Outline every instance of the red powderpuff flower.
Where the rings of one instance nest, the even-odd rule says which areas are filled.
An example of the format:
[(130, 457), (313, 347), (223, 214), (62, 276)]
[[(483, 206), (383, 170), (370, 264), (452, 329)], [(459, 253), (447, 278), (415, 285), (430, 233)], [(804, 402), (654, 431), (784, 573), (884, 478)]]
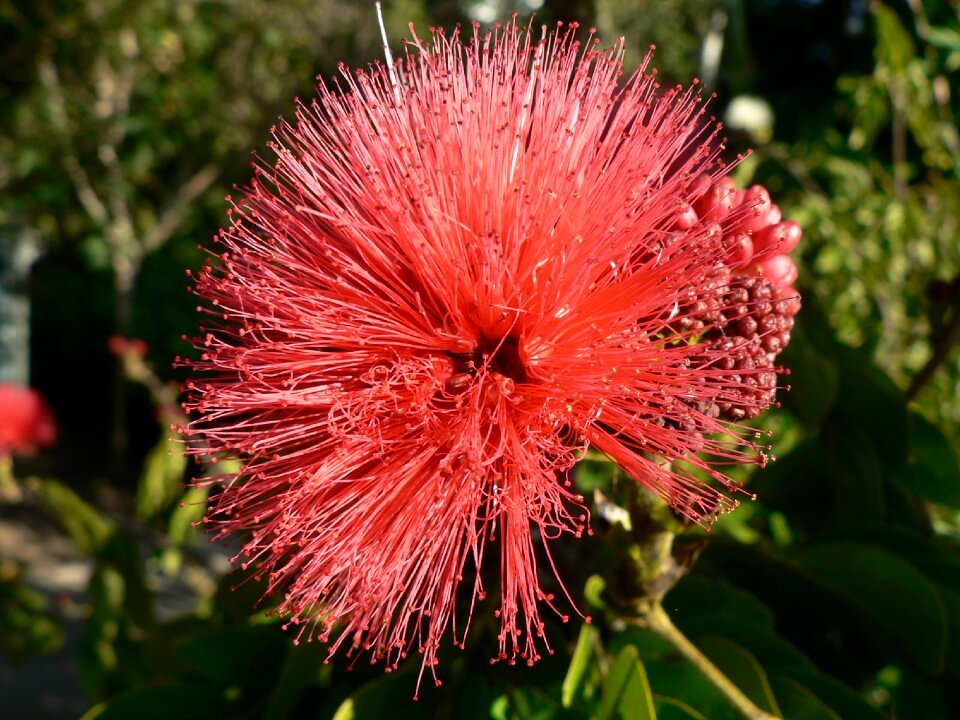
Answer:
[(413, 650), (431, 667), (447, 630), (462, 644), (477, 599), (486, 594), (478, 569), (490, 552), (500, 556), (499, 659), (535, 661), (547, 644), (539, 611), (555, 601), (540, 585), (535, 558), (540, 545), (554, 572), (549, 543), (560, 535), (589, 533), (588, 511), (567, 478), (588, 446), (603, 453), (689, 518), (706, 523), (735, 504), (722, 466), (767, 459), (748, 431), (718, 416), (717, 406), (739, 402), (763, 368), (724, 368), (729, 352), (721, 344), (696, 341), (718, 321), (680, 322), (701, 312), (686, 299), (745, 260), (725, 238), (756, 209), (748, 202), (700, 217), (690, 208), (727, 172), (696, 88), (661, 90), (647, 62), (621, 85), (622, 44), (600, 51), (593, 36), (581, 47), (570, 30), (533, 36), (513, 23), (466, 41), (436, 31), (428, 42), (414, 36), (401, 63), (350, 74), (275, 129), (274, 162), (261, 164), (218, 239), (223, 253), (194, 280), (207, 324), (192, 366), (204, 378), (187, 382), (190, 445), (200, 454), (228, 451), (245, 460), (245, 470), (223, 482), (205, 522), (247, 538), (241, 555), (283, 598), (280, 608), (305, 636), (385, 659), (391, 667)]
[(52, 412), (40, 393), (33, 389), (10, 383), (0, 383), (0, 456), (14, 454), (30, 454), (39, 448), (53, 446), (57, 437), (57, 426)]

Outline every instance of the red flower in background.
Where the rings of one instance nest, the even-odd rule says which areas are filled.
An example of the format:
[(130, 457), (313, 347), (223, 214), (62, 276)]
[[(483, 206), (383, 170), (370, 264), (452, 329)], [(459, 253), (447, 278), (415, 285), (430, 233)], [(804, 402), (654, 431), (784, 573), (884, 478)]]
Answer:
[(147, 357), (149, 353), (149, 347), (146, 342), (138, 338), (128, 338), (121, 335), (112, 335), (107, 342), (107, 348), (110, 353), (116, 356), (121, 357), (129, 355), (134, 358), (142, 359)]
[(0, 455), (17, 454), (30, 454), (39, 448), (53, 446), (57, 437), (57, 426), (52, 412), (40, 393), (33, 389), (10, 383), (0, 383)]
[[(429, 667), (448, 628), (460, 645), (483, 587), (478, 568), (489, 551), (500, 555), (500, 658), (535, 661), (546, 644), (539, 606), (555, 606), (538, 581), (534, 550), (560, 535), (588, 533), (588, 514), (567, 473), (589, 446), (601, 451), (684, 515), (704, 523), (736, 504), (722, 466), (766, 460), (738, 420), (770, 402), (776, 374), (769, 338), (786, 343), (796, 306), (789, 272), (773, 269), (795, 241), (795, 226), (780, 223), (764, 193), (725, 194), (726, 172), (696, 88), (661, 91), (647, 64), (620, 86), (622, 46), (604, 51), (578, 45), (571, 32), (546, 33), (541, 40), (511, 24), (467, 41), (437, 33), (429, 43), (415, 37), (399, 66), (343, 75), (343, 87), (328, 88), (275, 131), (275, 162), (261, 165), (218, 239), (223, 253), (195, 279), (207, 319), (194, 367), (203, 377), (187, 383), (191, 443), (202, 454), (227, 450), (245, 459), (245, 470), (224, 483), (206, 520), (222, 534), (241, 533), (247, 538), (242, 554), (284, 598), (280, 609), (309, 636), (395, 663), (415, 650)], [(778, 322), (734, 335), (734, 322), (768, 307)]]

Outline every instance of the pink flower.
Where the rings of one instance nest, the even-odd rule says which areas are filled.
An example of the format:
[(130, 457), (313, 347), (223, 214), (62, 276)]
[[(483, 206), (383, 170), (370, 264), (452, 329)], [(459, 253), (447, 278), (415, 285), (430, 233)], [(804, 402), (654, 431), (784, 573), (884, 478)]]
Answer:
[(121, 357), (129, 354), (131, 357), (141, 359), (146, 358), (149, 353), (149, 347), (144, 340), (137, 338), (128, 338), (121, 335), (112, 335), (107, 342), (107, 348), (110, 353), (116, 356)]
[(461, 645), (476, 601), (486, 593), (477, 570), (491, 552), (500, 563), (500, 658), (533, 663), (548, 646), (539, 612), (556, 601), (541, 588), (534, 554), (557, 536), (590, 532), (585, 502), (566, 478), (588, 446), (600, 451), (686, 516), (704, 523), (737, 504), (726, 492), (737, 488), (721, 469), (732, 463), (764, 463), (765, 455), (727, 409), (742, 407), (780, 369), (727, 362), (735, 355), (709, 334), (730, 323), (725, 311), (753, 309), (741, 298), (727, 298), (732, 277), (755, 256), (728, 241), (731, 233), (767, 226), (752, 216), (770, 200), (759, 196), (720, 208), (703, 194), (726, 174), (697, 89), (661, 89), (647, 64), (621, 84), (622, 44), (605, 51), (578, 45), (571, 32), (544, 33), (540, 41), (513, 23), (467, 41), (438, 32), (427, 43), (415, 36), (402, 63), (344, 76), (275, 130), (275, 161), (257, 166), (256, 177), (232, 210), (232, 225), (218, 236), (223, 253), (195, 279), (207, 321), (193, 366), (202, 378), (187, 383), (190, 442), (202, 453), (229, 451), (245, 460), (244, 472), (225, 481), (206, 521), (222, 533), (244, 534), (243, 562), (259, 569), (302, 634), (396, 663), (415, 650), (429, 668), (448, 629)]
[(40, 393), (33, 389), (10, 383), (0, 383), (0, 455), (17, 454), (31, 454), (39, 448), (53, 446), (57, 437), (57, 426), (52, 412)]

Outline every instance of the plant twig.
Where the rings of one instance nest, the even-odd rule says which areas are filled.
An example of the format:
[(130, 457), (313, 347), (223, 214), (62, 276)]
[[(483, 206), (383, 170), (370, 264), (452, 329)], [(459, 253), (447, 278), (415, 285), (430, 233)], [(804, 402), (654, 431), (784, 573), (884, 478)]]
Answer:
[(747, 720), (780, 720), (775, 716), (759, 708), (708, 658), (676, 627), (662, 606), (662, 599), (688, 570), (698, 554), (698, 550), (685, 553), (673, 546), (678, 522), (664, 502), (647, 491), (628, 484), (627, 508), (629, 515), (629, 549), (617, 583), (617, 594), (621, 594), (621, 605), (626, 611), (622, 617), (624, 622), (652, 631), (666, 640), (689, 662), (700, 671)]
[(945, 327), (934, 345), (933, 353), (928, 361), (924, 366), (914, 377), (909, 387), (905, 393), (905, 397), (908, 402), (914, 400), (922, 389), (932, 378), (940, 367), (949, 359), (951, 352), (956, 345), (960, 344), (960, 296), (955, 296), (951, 305), (952, 312), (949, 324)]
[(39, 62), (39, 77), (48, 94), (48, 111), (52, 122), (56, 130), (62, 137), (64, 148), (63, 164), (84, 209), (93, 220), (102, 227), (106, 227), (110, 220), (108, 208), (96, 191), (86, 171), (73, 150), (70, 140), (70, 126), (67, 110), (66, 100), (55, 64), (48, 57)]
[(8, 453), (0, 452), (0, 501), (13, 503), (19, 501), (22, 497), (21, 491), (13, 475), (13, 471), (12, 456)]
[(142, 242), (145, 254), (151, 253), (166, 243), (179, 226), (191, 204), (212, 186), (219, 176), (220, 168), (218, 164), (212, 162), (205, 165), (190, 177), (188, 181), (180, 186), (174, 197), (162, 211), (157, 222), (145, 235)]
[(770, 714), (757, 706), (705, 655), (676, 627), (658, 600), (650, 603), (642, 617), (635, 619), (635, 623), (654, 632), (669, 642), (682, 656), (702, 673), (747, 720), (780, 720), (777, 716)]

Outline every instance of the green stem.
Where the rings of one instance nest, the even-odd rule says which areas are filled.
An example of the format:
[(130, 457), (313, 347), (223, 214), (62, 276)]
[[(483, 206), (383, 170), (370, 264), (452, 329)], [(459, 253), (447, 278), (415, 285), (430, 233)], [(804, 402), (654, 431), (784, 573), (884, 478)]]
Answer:
[(8, 502), (18, 502), (21, 498), (21, 492), (13, 474), (13, 464), (12, 457), (9, 453), (0, 452), (0, 500)]
[(682, 656), (702, 673), (747, 720), (779, 720), (779, 718), (759, 708), (704, 654), (677, 628), (659, 602), (653, 602), (638, 623), (667, 640)]

